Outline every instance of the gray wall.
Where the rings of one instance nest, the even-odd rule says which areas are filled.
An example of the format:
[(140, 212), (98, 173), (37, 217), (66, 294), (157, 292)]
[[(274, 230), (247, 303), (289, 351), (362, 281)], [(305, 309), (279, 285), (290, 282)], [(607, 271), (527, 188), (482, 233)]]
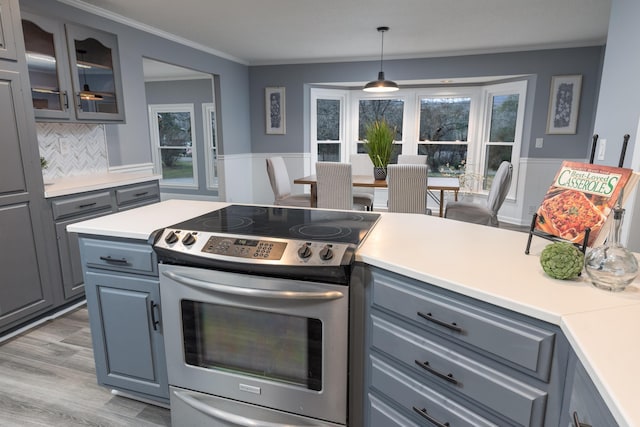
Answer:
[[(637, 171), (640, 167), (640, 150), (637, 133), (640, 115), (640, 102), (637, 97), (640, 93), (640, 55), (638, 55), (638, 42), (640, 38), (640, 27), (637, 22), (640, 15), (640, 2), (636, 0), (613, 0), (611, 11), (606, 51), (604, 62), (594, 130), (602, 138), (607, 139), (605, 159), (597, 163), (612, 165), (618, 164), (624, 134), (630, 134), (630, 140), (624, 165)], [(623, 237), (629, 249), (640, 253), (640, 199), (636, 188), (635, 199), (627, 203)]]
[[(145, 83), (147, 104), (171, 104), (188, 103), (194, 105), (194, 129), (192, 129), (196, 147), (197, 157), (198, 189), (182, 189), (174, 191), (183, 194), (202, 194), (207, 196), (211, 196), (211, 191), (206, 189), (206, 166), (204, 136), (204, 126), (202, 112), (202, 104), (213, 102), (213, 79), (200, 79), (198, 80), (186, 80), (164, 81), (149, 82)], [(173, 192), (172, 190), (167, 189), (163, 189), (163, 192)]]
[[(526, 123), (522, 152), (523, 157), (550, 158), (587, 158), (591, 141), (604, 46), (582, 48), (543, 50), (512, 53), (384, 61), (384, 70), (387, 78), (393, 80), (437, 79), (510, 75), (529, 75), (528, 102), (534, 107)], [(379, 62), (364, 62), (261, 66), (250, 67), (249, 73), (251, 105), (251, 127), (252, 153), (280, 152), (309, 152), (308, 111), (309, 85), (316, 83), (356, 82), (376, 79)], [(583, 74), (583, 82), (577, 135), (545, 135), (551, 76), (562, 74)], [(286, 135), (266, 135), (265, 128), (264, 88), (270, 86), (286, 86)], [(544, 137), (544, 147), (537, 149), (533, 143), (537, 137)]]
[(219, 106), (218, 116), (221, 122), (220, 154), (248, 153), (251, 149), (250, 134), (248, 124), (249, 116), (248, 67), (244, 65), (192, 48), (168, 40), (55, 1), (27, 0), (20, 0), (21, 9), (34, 13), (77, 23), (116, 34), (118, 38), (121, 68), (123, 79), (126, 124), (118, 125), (107, 125), (108, 151), (110, 166), (119, 166), (129, 164), (142, 164), (151, 162), (151, 149), (149, 136), (142, 61), (143, 56), (172, 64), (180, 65), (220, 77), (219, 95), (221, 102)]

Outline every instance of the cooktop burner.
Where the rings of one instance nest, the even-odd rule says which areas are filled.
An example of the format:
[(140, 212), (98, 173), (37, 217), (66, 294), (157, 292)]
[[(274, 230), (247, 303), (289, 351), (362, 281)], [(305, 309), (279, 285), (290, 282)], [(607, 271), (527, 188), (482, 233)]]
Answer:
[(248, 236), (344, 243), (358, 246), (379, 217), (379, 214), (364, 212), (332, 211), (317, 209), (300, 209), (280, 207), (246, 206), (242, 205), (232, 205), (174, 225), (170, 228), (190, 231), (242, 235)]

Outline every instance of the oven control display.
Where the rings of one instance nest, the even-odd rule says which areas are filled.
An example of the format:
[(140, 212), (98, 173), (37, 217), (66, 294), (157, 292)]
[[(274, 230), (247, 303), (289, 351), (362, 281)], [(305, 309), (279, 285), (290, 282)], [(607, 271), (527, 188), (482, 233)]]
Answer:
[(287, 243), (278, 241), (258, 240), (212, 236), (208, 240), (202, 249), (202, 252), (206, 253), (252, 259), (271, 260), (280, 260), (286, 248)]

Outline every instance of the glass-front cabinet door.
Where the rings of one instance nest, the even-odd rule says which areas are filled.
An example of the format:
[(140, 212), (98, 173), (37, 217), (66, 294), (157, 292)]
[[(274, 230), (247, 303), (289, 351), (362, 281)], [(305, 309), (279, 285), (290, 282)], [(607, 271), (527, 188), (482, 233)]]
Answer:
[(116, 35), (81, 26), (66, 24), (67, 42), (71, 72), (71, 78), (74, 90), (74, 101), (77, 119), (98, 120), (124, 120), (124, 113), (117, 39)]
[(22, 13), (22, 24), (33, 106), (36, 118), (53, 119), (69, 119), (71, 114), (69, 102), (70, 98), (68, 77), (67, 58), (65, 49), (64, 28), (61, 23), (39, 16)]
[[(17, 1), (9, 0), (0, 0), (0, 58), (4, 59), (17, 60), (15, 41), (13, 31), (13, 22), (12, 12), (17, 18), (18, 14)], [(13, 13), (10, 8), (14, 7)]]

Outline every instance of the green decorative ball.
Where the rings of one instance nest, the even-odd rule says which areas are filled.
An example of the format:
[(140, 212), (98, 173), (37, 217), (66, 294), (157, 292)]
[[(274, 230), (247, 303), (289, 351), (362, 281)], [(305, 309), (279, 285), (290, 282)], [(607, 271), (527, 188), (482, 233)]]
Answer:
[(543, 269), (550, 277), (563, 280), (576, 278), (581, 272), (584, 265), (584, 254), (573, 244), (565, 242), (555, 242), (546, 246), (543, 250), (540, 256), (540, 263)]

